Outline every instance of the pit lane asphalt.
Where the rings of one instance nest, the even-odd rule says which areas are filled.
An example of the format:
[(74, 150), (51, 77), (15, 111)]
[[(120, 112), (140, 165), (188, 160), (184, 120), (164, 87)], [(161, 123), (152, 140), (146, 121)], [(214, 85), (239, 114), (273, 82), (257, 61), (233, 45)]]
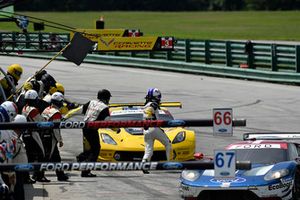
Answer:
[[(265, 131), (299, 131), (299, 112), (300, 104), (299, 97), (300, 91), (298, 86), (284, 85), (251, 81), (210, 77), (199, 75), (184, 74), (141, 69), (89, 64), (84, 63), (79, 67), (69, 62), (53, 61), (46, 69), (56, 80), (64, 85), (66, 89), (66, 97), (75, 101), (82, 103), (96, 97), (97, 90), (104, 88), (111, 90), (113, 96), (110, 102), (143, 102), (146, 90), (150, 87), (157, 87), (161, 89), (164, 101), (180, 101), (184, 104), (182, 109), (172, 108), (171, 111), (176, 119), (203, 119), (212, 118), (212, 108), (233, 108), (233, 114), (235, 118), (247, 118), (247, 127), (235, 127), (233, 137), (212, 136), (212, 128), (195, 128), (197, 135), (197, 143), (196, 150), (209, 155), (213, 155), (213, 149), (222, 147), (234, 141), (242, 140), (242, 132)], [(132, 172), (94, 172), (99, 176), (95, 178), (81, 178), (78, 171), (70, 171), (70, 182), (58, 182), (53, 172), (47, 172), (47, 176), (53, 181), (45, 184), (37, 183), (33, 185), (26, 185), (26, 200), (55, 199), (83, 199), (92, 200), (101, 198), (106, 199), (180, 199), (178, 191), (180, 172), (155, 171), (147, 176), (138, 171)], [(60, 150), (63, 161), (74, 161), (76, 156), (82, 149), (82, 135), (80, 130), (70, 130), (62, 130), (65, 145)], [(24, 68), (24, 74), (21, 80), (21, 84), (49, 61), (14, 57), (0, 56), (0, 66), (4, 68), (13, 63), (20, 63)]]

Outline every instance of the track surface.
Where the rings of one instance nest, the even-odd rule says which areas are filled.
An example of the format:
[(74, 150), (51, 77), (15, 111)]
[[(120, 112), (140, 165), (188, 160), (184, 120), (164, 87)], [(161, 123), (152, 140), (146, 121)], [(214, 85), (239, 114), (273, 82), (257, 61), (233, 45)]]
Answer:
[[(149, 87), (157, 87), (161, 89), (164, 101), (179, 101), (183, 103), (183, 109), (170, 109), (177, 119), (197, 119), (212, 118), (212, 108), (233, 108), (233, 114), (235, 118), (247, 118), (247, 127), (235, 128), (233, 137), (216, 137), (212, 135), (212, 128), (195, 128), (197, 135), (197, 144), (196, 150), (212, 156), (213, 149), (220, 148), (232, 142), (242, 139), (242, 132), (263, 131), (300, 131), (299, 123), (300, 93), (299, 86), (283, 85), (251, 81), (210, 77), (198, 75), (184, 74), (132, 68), (128, 68), (90, 64), (83, 64), (79, 67), (69, 62), (54, 61), (45, 69), (66, 87), (66, 97), (75, 101), (83, 103), (95, 97), (98, 90), (104, 88), (110, 89), (113, 96), (110, 102), (139, 102), (144, 101), (145, 93)], [(99, 176), (95, 178), (81, 178), (78, 172), (73, 171), (69, 182), (58, 182), (52, 172), (46, 173), (52, 182), (45, 184), (37, 183), (32, 186), (26, 185), (26, 199), (81, 199), (92, 200), (101, 198), (106, 199), (180, 199), (178, 191), (180, 172), (153, 172), (149, 175), (145, 175), (140, 172), (94, 172)], [(82, 149), (82, 135), (80, 130), (62, 130), (65, 145), (61, 150), (63, 161), (74, 161), (75, 157)], [(23, 66), (25, 71), (21, 80), (21, 84), (49, 61), (24, 58), (0, 56), (0, 67), (4, 68), (13, 63), (19, 63)]]

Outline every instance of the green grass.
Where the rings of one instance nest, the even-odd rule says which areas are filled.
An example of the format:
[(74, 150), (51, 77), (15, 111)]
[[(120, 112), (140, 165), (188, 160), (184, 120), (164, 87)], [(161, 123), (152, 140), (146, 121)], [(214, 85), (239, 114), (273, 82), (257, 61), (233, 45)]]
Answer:
[[(105, 28), (116, 28), (139, 29), (143, 32), (145, 36), (156, 35), (174, 36), (178, 38), (201, 39), (240, 39), (263, 40), (279, 40), (300, 41), (300, 11), (250, 11), (243, 12), (54, 12), (23, 12), (23, 14), (56, 22), (78, 28), (95, 28), (95, 21), (103, 14), (105, 22)], [(14, 23), (6, 23), (0, 22), (0, 30), (19, 30)], [(47, 27), (44, 31), (48, 32), (65, 32), (63, 31)], [(32, 31), (32, 24), (30, 28)]]

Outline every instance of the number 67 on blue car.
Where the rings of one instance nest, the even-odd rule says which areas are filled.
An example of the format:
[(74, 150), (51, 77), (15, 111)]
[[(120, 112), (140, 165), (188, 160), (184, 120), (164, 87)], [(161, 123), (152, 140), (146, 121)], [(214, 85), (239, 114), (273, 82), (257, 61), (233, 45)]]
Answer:
[[(260, 199), (267, 200), (281, 200), (298, 199), (300, 186), (300, 175), (298, 167), (299, 163), (300, 143), (296, 141), (300, 139), (300, 133), (292, 133), (275, 132), (271, 133), (248, 133), (244, 134), (244, 141), (234, 143), (227, 146), (224, 150), (235, 151), (235, 158), (225, 154), (215, 154), (215, 170), (184, 170), (181, 175), (180, 182), (180, 193), (182, 198), (186, 200), (194, 200), (198, 199), (211, 200), (219, 199), (242, 200), (256, 200)], [(222, 168), (232, 164), (228, 159), (236, 159), (236, 161), (250, 161), (252, 166), (251, 170), (234, 170), (233, 178), (230, 169)]]

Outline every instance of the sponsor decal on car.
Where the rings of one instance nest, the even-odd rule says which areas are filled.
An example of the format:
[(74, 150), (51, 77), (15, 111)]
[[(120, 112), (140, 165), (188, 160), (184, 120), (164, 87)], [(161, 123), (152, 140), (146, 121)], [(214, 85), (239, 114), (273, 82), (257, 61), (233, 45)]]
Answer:
[(181, 185), (181, 189), (185, 191), (189, 191), (189, 187), (184, 185)]
[(277, 184), (270, 185), (268, 186), (268, 190), (272, 191), (270, 190), (276, 190), (284, 188), (289, 187), (292, 185), (292, 181), (287, 181), (289, 182), (282, 182), (284, 183), (281, 182)]
[(276, 148), (280, 149), (281, 147), (281, 145), (279, 144), (234, 144), (236, 145), (232, 145), (228, 148), (231, 149), (256, 149), (271, 148)]
[(246, 181), (246, 179), (241, 177), (235, 177), (237, 178), (228, 179), (230, 178), (218, 179), (214, 178), (210, 180), (210, 182), (215, 183), (222, 183), (220, 184), (229, 183), (241, 183)]

